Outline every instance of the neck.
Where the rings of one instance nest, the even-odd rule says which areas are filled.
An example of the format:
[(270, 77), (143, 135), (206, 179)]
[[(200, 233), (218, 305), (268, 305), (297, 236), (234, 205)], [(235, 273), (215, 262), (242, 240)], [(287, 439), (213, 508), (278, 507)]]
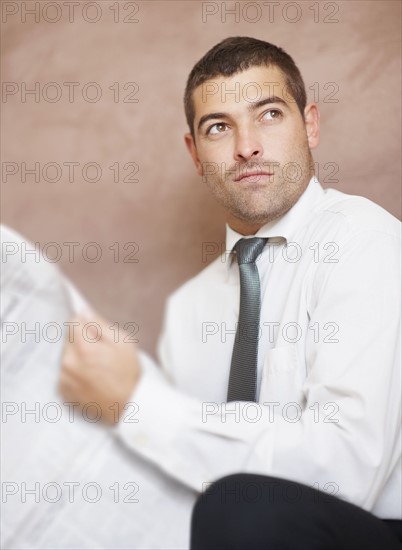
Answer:
[(235, 231), (240, 234), (244, 236), (248, 236), (255, 235), (259, 229), (264, 225), (262, 224), (252, 224), (238, 219), (230, 216), (228, 216), (227, 221), (228, 225)]

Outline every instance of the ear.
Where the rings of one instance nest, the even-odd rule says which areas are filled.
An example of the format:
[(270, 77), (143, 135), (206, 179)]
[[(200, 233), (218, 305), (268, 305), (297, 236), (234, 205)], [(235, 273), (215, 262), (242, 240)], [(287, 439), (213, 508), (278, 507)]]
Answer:
[(304, 112), (304, 119), (308, 141), (309, 147), (311, 150), (317, 147), (319, 143), (320, 131), (320, 115), (318, 107), (315, 103), (311, 103), (306, 106)]
[(184, 137), (186, 145), (189, 151), (197, 170), (198, 173), (201, 177), (202, 173), (202, 166), (200, 160), (199, 160), (197, 151), (196, 146), (194, 142), (193, 135), (192, 137), (191, 133), (187, 133)]

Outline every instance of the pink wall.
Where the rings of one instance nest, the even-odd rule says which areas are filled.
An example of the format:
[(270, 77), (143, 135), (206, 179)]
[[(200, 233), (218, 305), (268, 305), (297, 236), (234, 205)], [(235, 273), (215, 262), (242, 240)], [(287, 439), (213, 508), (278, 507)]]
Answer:
[[(42, 245), (54, 241), (62, 252), (59, 264), (101, 313), (114, 321), (133, 321), (139, 324), (141, 345), (152, 352), (160, 326), (164, 301), (168, 293), (205, 265), (202, 255), (203, 242), (221, 242), (224, 237), (223, 216), (195, 172), (182, 140), (186, 129), (182, 103), (185, 80), (194, 63), (213, 45), (227, 36), (247, 35), (277, 43), (293, 56), (304, 77), (310, 100), (317, 99), (321, 111), (322, 141), (315, 153), (321, 185), (370, 198), (400, 218), (400, 10), (399, 1), (285, 2), (280, 3), (175, 1), (119, 2), (81, 2), (73, 15), (63, 2), (37, 2), (37, 16), (25, 14), (22, 2), (3, 2), (3, 82), (3, 136), (2, 221)], [(129, 242), (138, 243), (137, 263), (122, 261), (134, 248), (122, 249)], [(97, 252), (90, 242), (97, 242), (103, 258), (93, 264), (82, 257)], [(28, 174), (23, 182), (24, 163), (28, 169), (39, 163), (40, 181)], [(137, 182), (123, 180), (132, 169), (126, 163), (138, 164)], [(71, 263), (66, 242), (77, 242)], [(24, 88), (33, 89), (36, 85), (40, 97), (24, 94)], [(78, 163), (70, 182), (67, 163)], [(86, 163), (97, 163), (100, 179), (94, 183), (95, 169)], [(238, 9), (236, 14), (223, 13), (222, 7)], [(331, 183), (331, 165), (338, 169)], [(25, 2), (28, 9), (35, 9), (35, 2)], [(15, 170), (16, 175), (4, 175), (4, 170)], [(332, 91), (337, 102), (327, 102)], [(98, 101), (90, 101), (98, 93), (102, 94)], [(50, 257), (57, 249), (47, 248)], [(125, 17), (139, 22), (123, 22)], [(117, 183), (116, 166), (120, 171)]]

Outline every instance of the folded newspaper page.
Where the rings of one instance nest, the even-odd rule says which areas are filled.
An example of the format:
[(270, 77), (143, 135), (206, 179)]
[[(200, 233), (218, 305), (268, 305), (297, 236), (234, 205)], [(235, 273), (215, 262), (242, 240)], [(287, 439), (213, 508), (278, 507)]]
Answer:
[(1, 369), (1, 424), (2, 432), (1, 463), (2, 479), (1, 548), (9, 549), (188, 549), (191, 510), (197, 494), (168, 477), (124, 447), (113, 435), (113, 430), (100, 423), (96, 403), (80, 409), (73, 403), (63, 402), (57, 391), (61, 355), (65, 338), (69, 335), (72, 306), (64, 278), (54, 265), (44, 260), (39, 253), (32, 253), (35, 246), (7, 228), (1, 227), (1, 324), (2, 330)]

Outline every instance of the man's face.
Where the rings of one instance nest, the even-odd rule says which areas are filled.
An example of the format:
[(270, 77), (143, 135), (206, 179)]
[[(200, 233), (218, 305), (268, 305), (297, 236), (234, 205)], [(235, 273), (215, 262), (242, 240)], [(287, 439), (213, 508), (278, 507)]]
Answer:
[(294, 205), (305, 189), (314, 172), (314, 167), (310, 149), (318, 144), (319, 116), (317, 107), (313, 104), (306, 106), (304, 120), (285, 83), (285, 78), (277, 67), (251, 67), (228, 78), (218, 77), (206, 82), (194, 90), (193, 97), (195, 111), (194, 128), (195, 142), (190, 134), (185, 135), (186, 142), (197, 168), (198, 172), (227, 212), (227, 221), (232, 228), (243, 234), (253, 234), (264, 224), (282, 215)]

